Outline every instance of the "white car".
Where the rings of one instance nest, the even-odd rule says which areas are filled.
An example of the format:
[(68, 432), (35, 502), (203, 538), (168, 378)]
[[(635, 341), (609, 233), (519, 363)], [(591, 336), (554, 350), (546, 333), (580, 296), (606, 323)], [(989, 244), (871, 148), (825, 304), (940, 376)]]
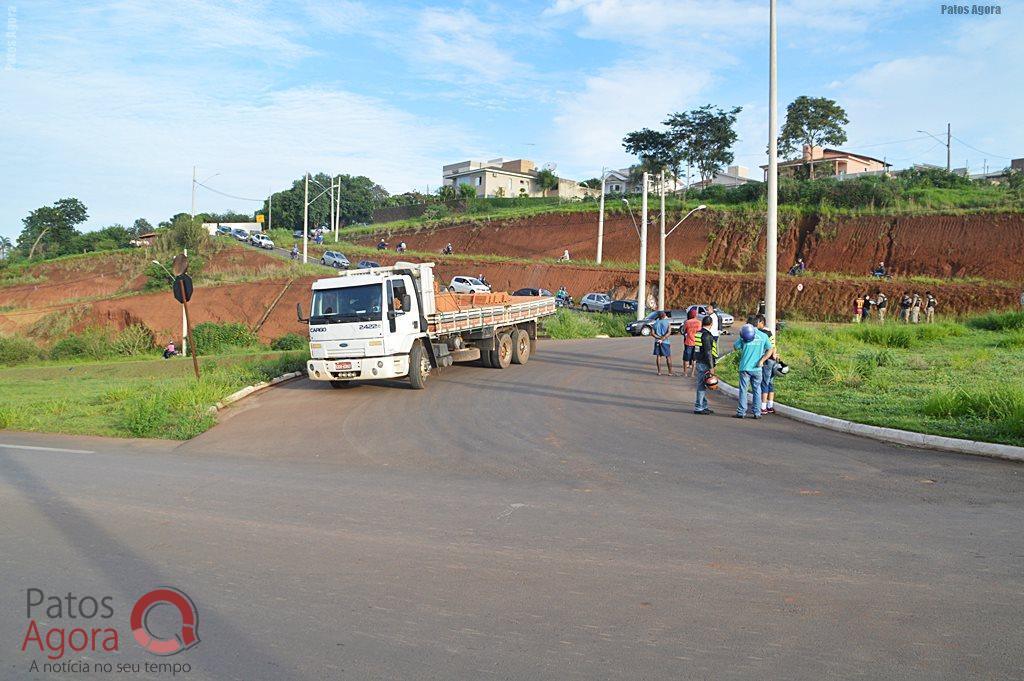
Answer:
[(612, 301), (609, 295), (602, 293), (592, 292), (585, 295), (580, 301), (580, 308), (586, 312), (600, 312), (607, 311)]
[(448, 287), (449, 291), (455, 293), (490, 293), (491, 289), (489, 285), (477, 278), (464, 276), (454, 276)]
[(254, 234), (250, 240), (252, 244), (260, 248), (271, 250), (275, 247), (274, 243), (270, 238), (263, 234)]

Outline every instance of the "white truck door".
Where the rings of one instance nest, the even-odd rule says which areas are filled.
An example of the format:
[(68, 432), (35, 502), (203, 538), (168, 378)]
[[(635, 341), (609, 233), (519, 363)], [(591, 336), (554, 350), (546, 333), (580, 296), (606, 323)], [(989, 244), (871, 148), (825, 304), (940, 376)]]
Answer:
[(398, 277), (387, 280), (388, 319), (389, 330), (398, 340), (420, 334), (420, 320), (413, 290), (405, 278)]

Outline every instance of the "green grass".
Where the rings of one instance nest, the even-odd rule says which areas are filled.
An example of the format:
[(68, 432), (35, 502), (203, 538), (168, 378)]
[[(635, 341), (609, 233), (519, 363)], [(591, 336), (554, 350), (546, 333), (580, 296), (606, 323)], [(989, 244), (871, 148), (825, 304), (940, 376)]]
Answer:
[[(783, 404), (857, 422), (946, 436), (1024, 446), (1024, 335), (1020, 329), (988, 330), (978, 325), (997, 326), (1016, 323), (1016, 313), (971, 318), (962, 324), (946, 322), (929, 325), (841, 325), (793, 323), (778, 335), (780, 356), (792, 367), (788, 376), (776, 378), (777, 400)], [(725, 380), (735, 385), (737, 375), (734, 355), (722, 361), (720, 372)]]
[(208, 413), (209, 407), (239, 388), (289, 372), (302, 369), (307, 355), (303, 352), (279, 353), (261, 351), (239, 354), (200, 358), (202, 380), (196, 381), (189, 358), (84, 362), (0, 368), (0, 429), (128, 437), (188, 439), (210, 428), (216, 421), (215, 415)]
[(559, 309), (556, 314), (542, 320), (542, 328), (551, 338), (563, 340), (567, 339), (590, 338), (600, 335), (606, 335), (612, 337), (620, 337), (628, 335), (624, 327), (630, 320), (629, 316), (607, 313), (587, 313), (564, 309)]

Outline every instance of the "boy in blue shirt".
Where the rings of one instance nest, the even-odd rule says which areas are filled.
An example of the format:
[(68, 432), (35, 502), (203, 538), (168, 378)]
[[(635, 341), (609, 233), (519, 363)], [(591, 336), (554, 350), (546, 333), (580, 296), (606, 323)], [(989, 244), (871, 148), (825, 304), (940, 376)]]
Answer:
[(670, 335), (671, 333), (671, 326), (665, 311), (660, 311), (657, 318), (652, 325), (652, 330), (654, 338), (654, 347), (653, 354), (656, 358), (657, 373), (661, 376), (661, 357), (665, 358), (668, 371), (668, 375), (672, 376)]
[(753, 393), (753, 415), (756, 420), (761, 418), (762, 369), (773, 350), (766, 334), (758, 332), (754, 326), (748, 323), (740, 329), (740, 337), (734, 344), (734, 349), (739, 352), (739, 391), (736, 418), (744, 418), (747, 408), (747, 388), (751, 385)]

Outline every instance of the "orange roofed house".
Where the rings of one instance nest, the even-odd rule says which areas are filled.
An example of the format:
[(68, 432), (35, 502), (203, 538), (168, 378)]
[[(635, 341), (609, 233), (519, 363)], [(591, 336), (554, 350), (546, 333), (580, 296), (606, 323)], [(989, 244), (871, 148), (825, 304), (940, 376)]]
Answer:
[[(842, 177), (867, 173), (884, 173), (891, 165), (879, 159), (842, 150), (825, 148), (817, 146), (804, 145), (802, 157), (780, 162), (778, 168), (780, 177), (804, 177), (808, 176), (816, 178), (827, 177)], [(767, 165), (761, 166), (767, 179)]]

